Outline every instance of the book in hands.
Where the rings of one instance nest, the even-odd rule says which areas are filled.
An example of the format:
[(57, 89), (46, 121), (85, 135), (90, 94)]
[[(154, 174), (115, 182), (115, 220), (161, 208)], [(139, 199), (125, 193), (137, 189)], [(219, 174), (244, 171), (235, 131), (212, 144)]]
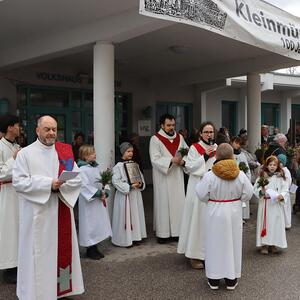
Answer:
[(64, 170), (61, 174), (58, 179), (59, 181), (63, 181), (64, 182), (75, 178), (79, 173), (80, 172), (72, 171), (66, 171)]

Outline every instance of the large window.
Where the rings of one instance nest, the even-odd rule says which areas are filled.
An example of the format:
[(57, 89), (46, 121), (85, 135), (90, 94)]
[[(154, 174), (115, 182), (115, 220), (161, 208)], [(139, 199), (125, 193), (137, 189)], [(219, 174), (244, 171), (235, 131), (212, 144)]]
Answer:
[(292, 120), (293, 118), (296, 122), (300, 122), (300, 104), (293, 104), (292, 107)]
[(9, 113), (8, 112), (9, 105), (8, 103), (8, 99), (4, 98), (0, 99), (0, 115), (3, 114)]
[(237, 103), (232, 101), (222, 101), (222, 127), (226, 127), (229, 131), (230, 135), (233, 136), (237, 134)]
[[(74, 134), (78, 132), (83, 132), (85, 136), (85, 143), (93, 143), (93, 94), (91, 90), (84, 90), (46, 87), (26, 86), (18, 86), (18, 108), (20, 112), (22, 123), (27, 139), (29, 143), (33, 142), (36, 138), (35, 133), (36, 121), (39, 116), (46, 114), (52, 115), (57, 118), (58, 124), (58, 140), (72, 143)], [(131, 127), (131, 94), (117, 92), (115, 96), (115, 112), (116, 118), (115, 122), (116, 132), (116, 144), (118, 144), (121, 135), (126, 136), (130, 133)]]
[(270, 135), (271, 134), (273, 134), (274, 130), (275, 126), (276, 127), (280, 128), (280, 104), (274, 103), (262, 103), (261, 108), (261, 123), (269, 126)]
[(159, 121), (160, 117), (164, 114), (170, 114), (175, 116), (176, 120), (176, 130), (178, 131), (182, 129), (187, 129), (189, 133), (191, 132), (192, 128), (192, 104), (182, 103), (174, 103), (158, 102), (156, 111), (157, 129), (159, 128)]

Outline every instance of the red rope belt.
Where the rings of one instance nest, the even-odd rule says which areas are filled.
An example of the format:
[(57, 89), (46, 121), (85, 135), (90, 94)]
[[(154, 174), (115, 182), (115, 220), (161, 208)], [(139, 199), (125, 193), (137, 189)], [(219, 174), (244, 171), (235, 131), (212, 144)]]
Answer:
[(234, 198), (236, 199), (222, 200), (210, 199), (207, 201), (212, 202), (235, 202), (240, 200), (242, 198)]
[(1, 189), (2, 184), (3, 185), (12, 183), (12, 181), (0, 181), (0, 191)]
[(262, 237), (266, 236), (267, 232), (267, 228), (266, 224), (267, 226), (266, 222), (267, 216), (266, 217), (267, 213), (267, 200), (271, 198), (269, 197), (264, 197), (264, 203), (265, 201), (264, 209), (263, 224), (262, 230), (261, 233), (261, 237)]
[(126, 195), (125, 202), (125, 231), (128, 227), (126, 226), (128, 226), (127, 221), (127, 204), (128, 206), (129, 212), (130, 224), (131, 232), (133, 229), (132, 222), (131, 211), (130, 204), (130, 200), (129, 195)]

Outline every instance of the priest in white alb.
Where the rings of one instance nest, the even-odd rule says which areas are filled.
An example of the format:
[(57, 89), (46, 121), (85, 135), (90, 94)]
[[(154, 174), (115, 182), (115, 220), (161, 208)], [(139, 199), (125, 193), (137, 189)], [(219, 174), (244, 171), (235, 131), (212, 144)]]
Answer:
[(244, 172), (240, 171), (233, 155), (233, 148), (228, 144), (222, 143), (218, 148), (216, 152), (216, 161), (213, 166), (211, 171), (207, 172), (199, 182), (195, 188), (200, 201), (207, 203), (206, 212), (205, 241), (205, 267), (208, 283), (211, 289), (218, 289), (220, 280), (224, 278), (228, 290), (234, 290), (237, 284), (237, 279), (241, 277), (242, 249), (242, 203), (251, 199), (253, 192), (253, 187)]
[(183, 171), (184, 161), (178, 151), (183, 148), (188, 148), (183, 138), (180, 134), (175, 132), (175, 117), (167, 114), (160, 117), (160, 124), (161, 128), (155, 135), (151, 137), (149, 150), (151, 162), (152, 163), (154, 199), (154, 230), (156, 233), (157, 241), (160, 243), (164, 243), (171, 240), (169, 238), (178, 239), (185, 196), (184, 187), (184, 180)]
[(78, 171), (70, 145), (56, 142), (57, 132), (57, 122), (51, 116), (43, 116), (38, 120), (36, 132), (39, 139), (19, 152), (13, 168), (13, 185), (18, 193), (20, 205), (19, 265), (18, 269), (17, 296), (22, 300), (53, 300), (59, 298), (83, 293), (84, 290), (77, 238), (74, 220), (73, 209), (80, 192), (81, 183), (80, 176), (73, 177), (69, 172), (70, 178), (64, 181), (58, 177), (64, 171)]
[(20, 133), (19, 122), (18, 116), (8, 115), (1, 116), (0, 125), (0, 129), (4, 136), (0, 141), (0, 268), (3, 272), (4, 281), (7, 283), (16, 283), (17, 276), (18, 254), (19, 222), (19, 204), (15, 190), (12, 185), (12, 170), (17, 154), (20, 149), (19, 145), (15, 142)]

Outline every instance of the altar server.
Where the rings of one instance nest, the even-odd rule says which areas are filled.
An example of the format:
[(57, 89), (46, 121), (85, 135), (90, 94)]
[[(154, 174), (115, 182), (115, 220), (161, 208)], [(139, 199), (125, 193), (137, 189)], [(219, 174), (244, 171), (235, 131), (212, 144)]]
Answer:
[(79, 198), (79, 242), (80, 246), (87, 247), (86, 256), (97, 261), (105, 256), (97, 249), (97, 244), (111, 236), (112, 236), (112, 232), (106, 200), (109, 190), (104, 190), (104, 188), (100, 182), (101, 178), (101, 171), (100, 167), (96, 161), (96, 152), (94, 146), (90, 145), (82, 145), (79, 149), (79, 159), (77, 163), (80, 168), (80, 175), (82, 182), (81, 192)]
[(199, 129), (200, 137), (200, 141), (192, 145), (189, 150), (187, 157), (184, 158), (185, 162), (185, 169), (190, 175), (188, 183), (186, 199), (185, 200), (178, 247), (176, 252), (184, 254), (190, 259), (191, 266), (196, 269), (200, 269), (204, 268), (205, 252), (205, 213), (206, 205), (204, 202), (200, 202), (196, 194), (196, 185), (205, 173), (210, 170), (216, 158), (215, 157), (217, 146), (214, 142), (215, 127), (213, 123), (208, 121), (201, 124)]
[[(112, 243), (121, 247), (129, 247), (133, 245), (138, 245), (143, 239), (147, 237), (146, 230), (144, 211), (142, 195), (141, 191), (145, 189), (145, 182), (142, 174), (139, 169), (135, 171), (140, 175), (140, 181), (131, 184), (127, 175), (124, 163), (125, 164), (131, 162), (133, 155), (133, 147), (129, 142), (125, 142), (120, 145), (120, 150), (122, 157), (122, 161), (116, 164), (113, 169), (113, 175), (112, 182), (116, 190), (114, 200), (113, 215), (112, 228), (113, 234), (112, 239)], [(137, 169), (139, 164), (135, 163), (137, 167)]]
[(185, 195), (183, 170), (184, 162), (181, 155), (179, 155), (178, 150), (182, 148), (188, 148), (183, 138), (180, 134), (175, 132), (175, 117), (171, 115), (166, 114), (160, 117), (160, 129), (155, 135), (151, 137), (149, 150), (151, 162), (152, 163), (154, 199), (154, 219), (153, 224), (158, 243), (164, 243), (170, 241), (170, 236), (178, 240), (180, 230), (180, 226), (184, 204)]
[(17, 276), (18, 254), (19, 220), (19, 204), (15, 190), (12, 185), (12, 169), (17, 155), (20, 148), (15, 139), (20, 135), (19, 120), (17, 116), (9, 115), (5, 115), (1, 117), (0, 124), (0, 130), (3, 134), (3, 137), (0, 141), (0, 269), (4, 270), (3, 275), (5, 283), (16, 283)]
[(240, 171), (233, 156), (233, 148), (228, 144), (222, 143), (218, 148), (216, 152), (216, 161), (213, 166), (211, 171), (207, 172), (196, 186), (196, 191), (199, 199), (207, 204), (206, 210), (205, 243), (205, 264), (206, 276), (208, 279), (208, 283), (211, 289), (218, 289), (220, 280), (224, 278), (228, 290), (233, 290), (237, 285), (237, 279), (241, 277), (242, 249), (242, 203), (249, 200), (253, 193), (253, 187), (244, 173)]

